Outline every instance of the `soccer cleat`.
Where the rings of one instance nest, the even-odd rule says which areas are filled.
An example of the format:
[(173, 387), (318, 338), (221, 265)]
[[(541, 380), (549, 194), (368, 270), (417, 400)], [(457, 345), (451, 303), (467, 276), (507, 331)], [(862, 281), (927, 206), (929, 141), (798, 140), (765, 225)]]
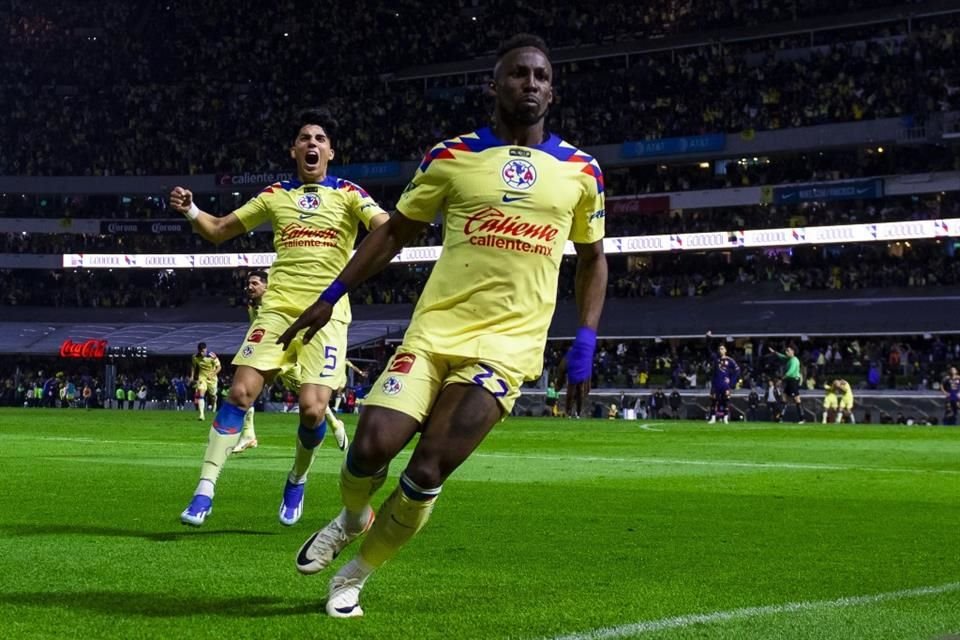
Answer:
[[(319, 572), (326, 568), (341, 552), (349, 544), (371, 528), (375, 519), (375, 514), (371, 508), (371, 514), (366, 526), (361, 530), (355, 533), (348, 533), (344, 525), (345, 509), (341, 513), (322, 529), (317, 531), (303, 544), (298, 553), (296, 560), (297, 570), (302, 574), (311, 575)], [(343, 614), (337, 617), (348, 617)], [(330, 609), (328, 603), (328, 614)]]
[(244, 451), (249, 448), (258, 448), (258, 440), (255, 438), (253, 438), (239, 441), (232, 451), (235, 454), (240, 453)]
[(716, 416), (712, 414), (708, 421), (708, 424), (712, 424), (716, 423)]
[(363, 611), (359, 604), (359, 595), (364, 583), (364, 579), (342, 576), (338, 574), (331, 579), (329, 587), (329, 595), (326, 604), (326, 611), (329, 616), (339, 618), (359, 617), (363, 615)]
[(332, 430), (336, 440), (338, 448), (342, 451), (346, 450), (349, 443), (347, 434), (342, 422), (338, 421), (333, 424)]
[(192, 500), (188, 506), (181, 514), (180, 521), (184, 524), (198, 527), (202, 525), (206, 518), (212, 511), (212, 498), (208, 496), (198, 494), (193, 496)]
[(294, 484), (288, 479), (284, 487), (283, 496), (279, 511), (279, 518), (281, 523), (287, 526), (291, 526), (297, 523), (301, 517), (303, 512), (303, 506), (305, 483), (299, 484)]
[(729, 416), (725, 415), (723, 418), (723, 423), (725, 424), (729, 424)]

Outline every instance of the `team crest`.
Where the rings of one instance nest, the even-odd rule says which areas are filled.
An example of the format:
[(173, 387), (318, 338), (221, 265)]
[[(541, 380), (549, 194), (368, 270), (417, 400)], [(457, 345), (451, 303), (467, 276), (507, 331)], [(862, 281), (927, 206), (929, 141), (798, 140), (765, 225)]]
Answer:
[(507, 162), (502, 169), (501, 176), (504, 182), (513, 189), (524, 190), (529, 189), (536, 182), (537, 176), (537, 172), (533, 164), (529, 161), (524, 159), (514, 158)]
[(242, 349), (241, 353), (242, 357), (247, 358), (249, 358), (254, 353), (254, 349), (251, 345), (247, 345)]
[(394, 376), (389, 376), (383, 384), (382, 387), (383, 392), (387, 395), (396, 395), (402, 391), (403, 387), (402, 381), (398, 378)]
[(316, 211), (320, 205), (320, 198), (318, 194), (314, 193), (305, 193), (298, 199), (297, 204), (299, 208), (304, 211)]

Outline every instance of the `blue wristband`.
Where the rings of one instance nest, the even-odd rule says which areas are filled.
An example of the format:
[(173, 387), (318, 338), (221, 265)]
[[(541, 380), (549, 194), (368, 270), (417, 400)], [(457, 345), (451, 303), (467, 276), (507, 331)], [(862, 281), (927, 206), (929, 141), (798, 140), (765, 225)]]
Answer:
[(346, 294), (348, 293), (348, 287), (338, 279), (336, 279), (320, 294), (319, 299), (333, 306)]
[(597, 336), (595, 330), (585, 326), (578, 328), (575, 338), (567, 355), (567, 366), (568, 382), (574, 384), (590, 381), (592, 374), (593, 356), (595, 351)]

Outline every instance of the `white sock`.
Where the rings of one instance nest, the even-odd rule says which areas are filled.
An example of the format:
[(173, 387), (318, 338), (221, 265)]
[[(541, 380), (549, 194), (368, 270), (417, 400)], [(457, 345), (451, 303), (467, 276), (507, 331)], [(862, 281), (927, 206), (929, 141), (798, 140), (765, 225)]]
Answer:
[(214, 483), (207, 479), (201, 479), (198, 484), (196, 489), (193, 495), (203, 495), (212, 498), (214, 497), (215, 486)]
[(205, 398), (201, 397), (198, 401), (199, 414), (201, 419), (204, 418), (205, 406)]

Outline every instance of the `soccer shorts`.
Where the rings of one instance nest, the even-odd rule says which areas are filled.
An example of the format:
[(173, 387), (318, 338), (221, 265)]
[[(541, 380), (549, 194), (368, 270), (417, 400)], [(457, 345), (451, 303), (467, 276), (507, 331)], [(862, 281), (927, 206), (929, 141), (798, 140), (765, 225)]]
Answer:
[(839, 399), (837, 395), (833, 393), (827, 393), (824, 398), (823, 405), (824, 410), (836, 410), (839, 406)]
[(218, 381), (216, 378), (210, 379), (201, 377), (196, 380), (196, 390), (201, 397), (207, 395), (216, 397), (218, 390)]
[(800, 392), (800, 378), (784, 378), (783, 384), (784, 394), (790, 398), (794, 398), (798, 396)]
[(463, 357), (431, 353), (401, 345), (364, 400), (364, 404), (389, 408), (403, 413), (423, 424), (442, 389), (451, 384), (469, 384), (478, 385), (490, 391), (501, 407), (503, 417), (508, 415), (520, 393), (523, 377), (521, 373), (502, 363)]
[(283, 383), (285, 372), (292, 373), (298, 364), (300, 384), (319, 384), (335, 390), (346, 384), (347, 323), (332, 320), (315, 335), (308, 345), (302, 343), (302, 332), (292, 341), (288, 350), (284, 351), (282, 345), (276, 343), (277, 338), (293, 323), (296, 317), (277, 310), (262, 310), (255, 321), (251, 325), (243, 342), (231, 364), (249, 366), (262, 372), (279, 371)]
[(843, 394), (839, 400), (839, 409), (847, 411), (852, 411), (854, 403), (853, 394)]

